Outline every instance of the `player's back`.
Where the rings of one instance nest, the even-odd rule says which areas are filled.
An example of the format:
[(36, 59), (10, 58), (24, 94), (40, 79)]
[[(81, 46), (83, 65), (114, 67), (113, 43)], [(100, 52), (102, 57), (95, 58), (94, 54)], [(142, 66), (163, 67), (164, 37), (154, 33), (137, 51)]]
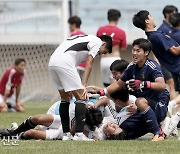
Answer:
[(126, 48), (127, 44), (126, 46), (126, 36), (125, 31), (120, 28), (116, 26), (108, 25), (104, 25), (106, 26), (102, 26), (98, 29), (97, 34), (97, 36), (106, 35), (108, 35), (112, 37), (113, 42), (113, 46), (119, 46), (121, 48)]
[[(49, 66), (57, 66), (61, 65), (60, 62), (64, 61), (63, 60), (68, 62), (68, 63), (73, 65), (73, 64), (77, 66), (78, 65), (82, 62), (87, 60), (88, 55), (91, 54), (93, 58), (98, 54), (99, 49), (102, 44), (102, 43), (101, 39), (95, 36), (91, 35), (76, 35), (78, 36), (73, 36), (67, 39), (61, 44), (59, 46), (52, 55), (50, 61)], [(61, 61), (60, 60), (61, 57)]]

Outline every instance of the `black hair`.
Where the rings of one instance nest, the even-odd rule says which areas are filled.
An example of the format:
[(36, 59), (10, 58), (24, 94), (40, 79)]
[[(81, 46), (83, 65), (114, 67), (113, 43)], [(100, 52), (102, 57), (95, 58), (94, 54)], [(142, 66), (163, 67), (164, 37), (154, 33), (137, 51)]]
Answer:
[(105, 35), (100, 35), (102, 36), (98, 36), (101, 40), (107, 43), (106, 45), (106, 49), (107, 48), (109, 53), (112, 53), (112, 43), (113, 45), (111, 36)]
[(121, 101), (126, 103), (129, 99), (129, 92), (127, 86), (122, 87), (120, 90), (119, 90), (115, 92), (110, 94), (110, 98), (111, 97), (115, 100), (121, 100)]
[(126, 131), (122, 130), (124, 131), (116, 135), (110, 135), (110, 137), (106, 139), (111, 140), (126, 140), (127, 139), (127, 135)]
[(22, 62), (26, 63), (25, 59), (21, 58), (17, 58), (17, 60), (16, 58), (14, 64), (17, 65), (18, 65)]
[(118, 10), (114, 9), (110, 9), (109, 11), (108, 9), (107, 17), (108, 21), (117, 21), (121, 16), (121, 12)]
[(164, 16), (164, 18), (166, 18), (166, 14), (170, 14), (176, 12), (178, 12), (178, 10), (176, 6), (170, 5), (166, 5), (168, 6), (165, 6), (162, 12)]
[(132, 44), (132, 46), (138, 45), (140, 49), (141, 48), (145, 51), (143, 52), (148, 51), (150, 52), (148, 53), (150, 53), (152, 49), (152, 45), (150, 41), (146, 39), (142, 38), (141, 38), (134, 40)]
[(73, 24), (75, 24), (77, 28), (80, 28), (81, 24), (82, 24), (81, 19), (77, 16), (73, 16), (68, 19), (68, 23), (72, 25)]
[(133, 25), (138, 28), (142, 28), (140, 29), (145, 30), (146, 26), (145, 20), (149, 19), (148, 16), (150, 13), (146, 10), (142, 10), (140, 11), (136, 14), (134, 16), (132, 20), (133, 20)]
[(172, 14), (169, 19), (169, 20), (173, 27), (176, 27), (180, 26), (180, 13), (174, 13), (176, 14)]
[(99, 109), (91, 108), (87, 108), (86, 110), (86, 114), (85, 115), (86, 121), (85, 122), (87, 126), (88, 126), (91, 131), (95, 130), (95, 127), (97, 127), (101, 124), (103, 119), (101, 111), (97, 110)]
[(120, 59), (122, 60), (116, 60), (111, 64), (110, 69), (112, 72), (113, 70), (116, 71), (123, 73), (129, 64), (126, 60)]

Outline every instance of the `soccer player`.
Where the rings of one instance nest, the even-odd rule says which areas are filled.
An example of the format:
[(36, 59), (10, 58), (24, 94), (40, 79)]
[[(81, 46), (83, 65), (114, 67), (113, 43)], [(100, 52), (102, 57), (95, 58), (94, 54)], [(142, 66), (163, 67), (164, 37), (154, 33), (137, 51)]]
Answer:
[(138, 99), (136, 100), (136, 104), (148, 126), (153, 132), (154, 136), (153, 141), (160, 141), (164, 139), (158, 125), (161, 121), (165, 119), (167, 111), (167, 107), (169, 100), (169, 94), (167, 90), (165, 88), (165, 84), (163, 76), (160, 67), (155, 61), (148, 59), (148, 56), (151, 50), (151, 42), (145, 39), (142, 38), (134, 40), (133, 45), (132, 53), (133, 61), (128, 67), (125, 71), (120, 79), (103, 90), (99, 91), (101, 95), (107, 95), (123, 87), (129, 79), (129, 84), (130, 88), (131, 88), (137, 92), (137, 95)]
[[(70, 36), (83, 35), (84, 35), (86, 34), (82, 31), (81, 31), (80, 27), (82, 23), (80, 18), (77, 16), (73, 16), (68, 19), (69, 27), (71, 34), (70, 32)], [(86, 63), (87, 62), (82, 62), (81, 64), (77, 66), (77, 69), (79, 74), (82, 80), (84, 72), (85, 71)]]
[[(171, 5), (168, 5), (164, 7), (163, 12), (164, 18), (165, 18), (162, 24), (157, 30), (158, 31), (165, 33), (165, 34), (170, 36), (173, 30), (172, 24), (170, 22), (170, 15), (174, 14), (174, 13), (178, 12), (178, 10), (175, 6)], [(168, 85), (169, 86), (170, 98), (173, 99), (176, 97), (176, 94), (174, 86), (174, 81), (171, 73), (162, 65), (161, 64), (163, 74), (166, 82)], [(156, 58), (155, 59), (158, 61)]]
[(176, 13), (170, 16), (170, 23), (172, 24), (173, 28), (172, 33), (170, 35), (179, 45), (180, 43), (180, 13)]
[[(147, 10), (142, 10), (135, 14), (133, 18), (133, 23), (136, 27), (140, 28), (145, 31), (146, 34), (148, 38), (151, 42), (152, 44), (153, 50), (152, 50), (154, 54), (159, 61), (161, 65), (163, 65), (166, 69), (172, 73), (174, 79), (175, 85), (175, 90), (178, 92), (180, 92), (180, 48), (179, 44), (167, 35), (164, 35), (164, 33), (156, 31), (154, 29), (156, 26), (154, 22), (153, 18)], [(169, 106), (174, 106), (170, 101)]]
[(108, 35), (112, 37), (113, 43), (112, 54), (103, 55), (102, 54), (100, 63), (101, 71), (101, 75), (103, 83), (105, 87), (112, 83), (113, 81), (113, 79), (110, 71), (109, 68), (113, 61), (118, 60), (116, 59), (121, 59), (120, 56), (120, 51), (121, 51), (125, 50), (127, 46), (126, 41), (126, 36), (125, 31), (118, 27), (117, 26), (119, 20), (121, 16), (121, 14), (119, 10), (114, 9), (110, 9), (107, 14), (107, 18), (109, 22), (109, 24), (104, 26), (102, 26), (98, 29), (97, 34), (97, 36), (106, 35)]
[(172, 5), (168, 5), (164, 7), (163, 12), (164, 18), (163, 22), (159, 28), (158, 27), (157, 31), (161, 31), (165, 33), (166, 35), (170, 35), (171, 34), (173, 29), (172, 24), (171, 25), (169, 18), (170, 18), (170, 14), (171, 15), (178, 12), (178, 11), (177, 7), (176, 7)]
[[(76, 99), (76, 107), (75, 111), (76, 123), (76, 133), (73, 139), (76, 140), (88, 140), (88, 138), (83, 134), (85, 110), (85, 105), (84, 103), (87, 98), (86, 86), (92, 67), (94, 59), (98, 54), (105, 54), (112, 51), (112, 40), (110, 36), (105, 35), (98, 37), (91, 35), (80, 35), (74, 36), (69, 38), (62, 43), (55, 51), (50, 58), (49, 65), (49, 69), (52, 80), (52, 84), (59, 92), (61, 97), (60, 114), (64, 134), (63, 135), (63, 140), (70, 140), (71, 138), (69, 126), (69, 102), (71, 98), (71, 93)], [(76, 66), (82, 62), (86, 60), (87, 64), (85, 70), (84, 77), (82, 83), (80, 78), (77, 72)]]
[[(13, 108), (15, 111), (22, 112), (24, 111), (24, 108), (22, 104), (20, 103), (19, 98), (21, 87), (22, 81), (24, 76), (24, 72), (26, 64), (26, 63), (25, 59), (19, 58), (15, 60), (14, 66), (6, 70), (6, 71), (3, 75), (0, 81), (0, 112), (7, 112), (8, 110), (8, 105), (9, 107), (9, 108)], [(15, 90), (15, 95), (14, 93)]]
[(80, 30), (80, 27), (82, 23), (80, 18), (77, 16), (73, 16), (68, 19), (69, 27), (71, 33), (70, 36), (80, 35), (84, 35), (85, 33), (84, 32)]

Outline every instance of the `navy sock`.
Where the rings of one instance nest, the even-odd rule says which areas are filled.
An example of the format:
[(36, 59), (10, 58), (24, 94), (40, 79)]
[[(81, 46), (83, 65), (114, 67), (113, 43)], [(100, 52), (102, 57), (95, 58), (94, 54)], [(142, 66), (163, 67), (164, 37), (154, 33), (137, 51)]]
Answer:
[(83, 132), (85, 121), (85, 112), (86, 114), (85, 101), (83, 100), (78, 100), (74, 103), (76, 104), (75, 110), (76, 124), (76, 132)]
[(158, 124), (157, 119), (154, 112), (150, 106), (143, 112), (142, 113), (143, 117), (145, 120), (147, 125), (150, 130), (154, 135), (157, 134), (161, 134), (161, 132)]
[(70, 103), (65, 101), (61, 101), (59, 109), (60, 116), (63, 130), (63, 134), (64, 133), (70, 132), (70, 127), (69, 120), (70, 122), (69, 113), (69, 107)]

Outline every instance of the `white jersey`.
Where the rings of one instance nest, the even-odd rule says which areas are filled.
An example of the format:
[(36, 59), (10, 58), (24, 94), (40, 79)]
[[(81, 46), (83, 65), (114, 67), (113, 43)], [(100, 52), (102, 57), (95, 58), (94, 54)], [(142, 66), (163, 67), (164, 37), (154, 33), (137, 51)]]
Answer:
[(102, 44), (102, 43), (101, 39), (93, 35), (76, 35), (78, 36), (73, 36), (69, 38), (61, 44), (59, 46), (52, 55), (49, 62), (49, 66), (59, 66), (63, 67), (64, 65), (61, 64), (66, 63), (72, 64), (76, 66), (83, 62), (87, 60), (88, 55), (91, 55), (94, 59), (96, 55), (97, 55)]

